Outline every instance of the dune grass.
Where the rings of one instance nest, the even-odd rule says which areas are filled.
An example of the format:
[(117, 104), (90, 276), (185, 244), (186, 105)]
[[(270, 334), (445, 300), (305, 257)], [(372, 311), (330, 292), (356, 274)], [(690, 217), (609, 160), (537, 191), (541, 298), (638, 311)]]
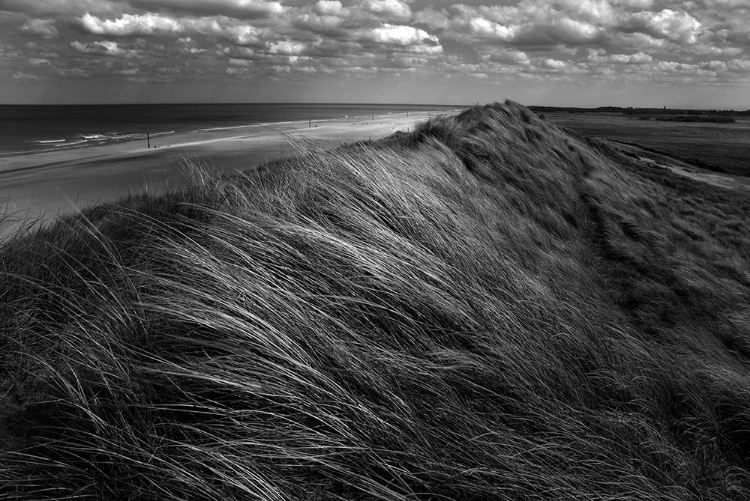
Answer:
[(750, 495), (750, 349), (749, 200), (634, 164), (602, 142), (571, 137), (514, 102), (473, 108), (455, 117), (437, 117), (404, 135), (326, 152), (302, 147), (298, 158), (274, 162), (241, 178), (197, 177), (191, 185), (164, 195), (133, 197), (60, 220), (32, 234), (11, 238), (0, 247), (0, 348), (3, 404), (0, 419), (0, 498), (5, 499), (438, 499), (747, 499)]

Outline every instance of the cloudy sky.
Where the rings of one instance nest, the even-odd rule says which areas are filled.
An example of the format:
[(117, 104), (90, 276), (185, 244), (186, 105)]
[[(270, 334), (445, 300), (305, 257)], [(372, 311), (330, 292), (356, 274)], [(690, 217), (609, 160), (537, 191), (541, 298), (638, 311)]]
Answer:
[(275, 0), (0, 0), (0, 103), (219, 102), (354, 102), (471, 104), (510, 98), (525, 104), (750, 108), (750, 0), (470, 0), (460, 3), (413, 0)]

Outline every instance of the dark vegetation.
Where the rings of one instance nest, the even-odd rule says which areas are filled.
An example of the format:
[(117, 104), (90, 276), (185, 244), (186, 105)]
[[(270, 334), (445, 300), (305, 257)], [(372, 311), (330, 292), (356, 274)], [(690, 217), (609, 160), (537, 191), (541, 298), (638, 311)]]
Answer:
[(547, 120), (588, 137), (600, 137), (605, 139), (639, 146), (648, 151), (653, 151), (697, 166), (705, 169), (739, 175), (750, 176), (750, 122), (745, 118), (735, 119), (731, 117), (713, 116), (699, 116), (693, 121), (688, 114), (684, 117), (671, 115), (662, 117), (653, 115), (631, 116), (620, 113), (616, 114), (594, 113), (588, 114), (546, 113)]
[(673, 122), (698, 123), (736, 123), (736, 120), (730, 116), (719, 116), (697, 115), (678, 115), (674, 116), (659, 116), (654, 119), (658, 121)]
[(304, 148), (297, 159), (274, 162), (240, 179), (203, 178), (168, 195), (135, 197), (59, 220), (43, 230), (11, 239), (0, 248), (0, 355), (1, 359), (0, 498), (7, 499), (472, 499), (747, 499), (750, 495), (750, 200), (643, 166), (600, 141), (573, 137), (514, 103), (472, 108), (455, 117), (434, 118), (411, 133), (327, 152)]
[(628, 115), (666, 115), (713, 116), (743, 116), (745, 117), (750, 116), (750, 110), (691, 109), (655, 108), (627, 107), (615, 107), (611, 106), (592, 108), (564, 107), (532, 106), (528, 108), (535, 112), (556, 113), (580, 113), (584, 114), (601, 113), (609, 114), (616, 113)]

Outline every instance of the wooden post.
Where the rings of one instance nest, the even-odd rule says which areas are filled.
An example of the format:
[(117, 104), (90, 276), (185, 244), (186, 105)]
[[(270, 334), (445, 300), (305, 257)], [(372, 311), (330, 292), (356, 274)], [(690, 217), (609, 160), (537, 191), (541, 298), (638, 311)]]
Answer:
[(147, 141), (148, 149), (150, 149), (150, 134), (151, 133), (147, 132)]
[(308, 128), (311, 128), (311, 119), (309, 119), (308, 122)]

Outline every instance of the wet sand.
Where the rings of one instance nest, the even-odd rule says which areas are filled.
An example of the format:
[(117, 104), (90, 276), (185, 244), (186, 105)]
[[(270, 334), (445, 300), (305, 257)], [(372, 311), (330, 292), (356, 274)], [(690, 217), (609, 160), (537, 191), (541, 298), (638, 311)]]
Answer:
[(427, 113), (412, 113), (365, 117), (359, 117), (313, 122), (310, 128), (308, 121), (207, 130), (160, 137), (151, 141), (151, 149), (147, 149), (145, 141), (98, 146), (86, 148), (0, 157), (0, 209), (3, 204), (11, 220), (34, 219), (48, 220), (59, 214), (74, 213), (93, 204), (111, 201), (129, 193), (158, 192), (186, 181), (189, 169), (199, 165), (211, 172), (230, 174), (249, 170), (270, 159), (295, 154), (295, 141), (301, 141), (325, 148), (359, 140), (378, 139), (399, 131), (406, 132), (427, 117)]

